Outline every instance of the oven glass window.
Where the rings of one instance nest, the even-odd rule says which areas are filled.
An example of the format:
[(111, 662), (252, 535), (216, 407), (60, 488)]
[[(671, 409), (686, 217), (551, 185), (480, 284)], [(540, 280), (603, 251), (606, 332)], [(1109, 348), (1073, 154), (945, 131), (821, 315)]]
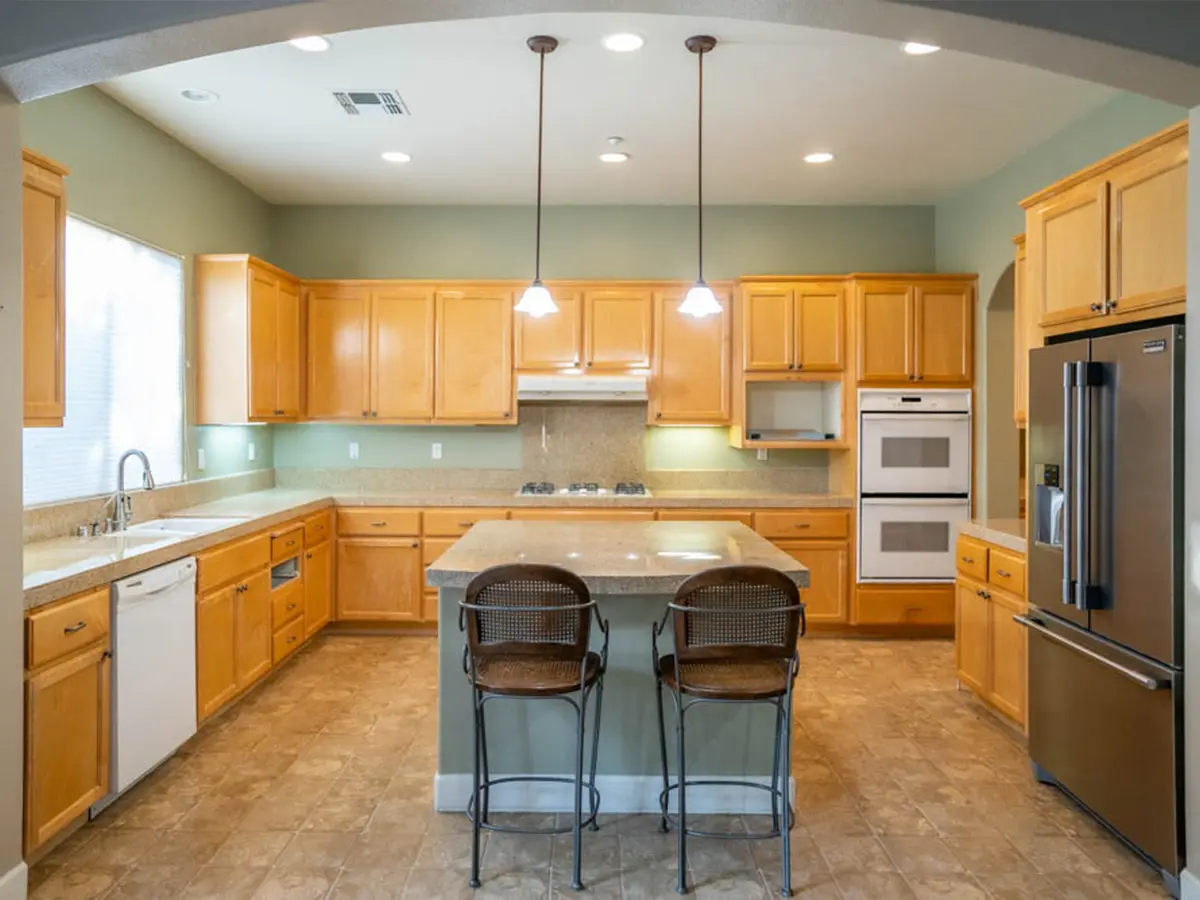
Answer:
[(905, 469), (922, 468), (944, 469), (950, 466), (951, 439), (947, 437), (897, 437), (881, 437), (881, 465), (884, 469), (895, 468)]
[(918, 521), (910, 522), (893, 521), (880, 523), (880, 550), (885, 553), (946, 553), (950, 547), (950, 523)]

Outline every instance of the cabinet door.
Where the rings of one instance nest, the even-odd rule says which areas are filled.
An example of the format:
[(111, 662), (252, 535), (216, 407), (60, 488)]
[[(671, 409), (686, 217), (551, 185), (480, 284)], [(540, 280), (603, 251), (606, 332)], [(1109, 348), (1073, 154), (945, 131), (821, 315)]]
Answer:
[(649, 418), (650, 424), (727, 424), (730, 417), (730, 297), (717, 295), (722, 307), (722, 314), (698, 318), (678, 312), (682, 298), (677, 294), (660, 294), (655, 296), (655, 345), (653, 373), (650, 388)]
[(331, 616), (332, 584), (331, 552), (329, 542), (325, 541), (306, 552), (304, 568), (305, 624), (305, 636), (309, 637), (318, 631), (329, 621)]
[(29, 426), (61, 426), (65, 411), (65, 283), (64, 260), (66, 202), (61, 179), (26, 161), (24, 165), (22, 237), (23, 245), (23, 319), (24, 425)]
[(652, 293), (648, 291), (589, 291), (584, 293), (584, 349), (585, 367), (590, 370), (623, 370), (629, 368), (646, 368), (650, 366), (652, 323)]
[(513, 389), (512, 340), (513, 298), (510, 292), (504, 290), (438, 291), (436, 304), (437, 332), (435, 417), (441, 421), (515, 423)]
[(846, 622), (848, 618), (849, 552), (846, 543), (834, 543), (787, 541), (775, 545), (810, 569), (810, 586), (801, 591), (801, 598), (806, 606), (805, 614), (809, 623), (833, 622)]
[(1027, 664), (1027, 630), (1013, 620), (1013, 616), (1025, 613), (1025, 604), (1017, 598), (996, 590), (990, 590), (991, 634), (991, 683), (988, 698), (995, 707), (1024, 727), (1025, 721)]
[(742, 338), (743, 370), (748, 371), (788, 371), (795, 364), (794, 336), (797, 330), (793, 323), (794, 316), (793, 289), (788, 286), (750, 285), (742, 289)]
[(583, 302), (580, 293), (551, 289), (559, 312), (538, 318), (519, 313), (515, 314), (514, 329), (516, 369), (520, 371), (551, 371), (582, 366)]
[(915, 286), (915, 347), (914, 372), (916, 380), (931, 384), (971, 384), (973, 371), (973, 330), (974, 286), (969, 284), (929, 284)]
[(1110, 175), (1110, 219), (1109, 298), (1118, 314), (1186, 300), (1186, 250), (1188, 139), (1186, 135), (1152, 150), (1117, 168)]
[(276, 415), (294, 419), (300, 416), (300, 386), (302, 370), (301, 359), (301, 324), (299, 288), (297, 283), (279, 279), (277, 293), (277, 314), (278, 318), (276, 352)]
[(420, 541), (408, 538), (344, 538), (337, 541), (336, 590), (337, 616), (338, 620), (397, 621), (416, 621), (420, 619), (423, 584)]
[(1106, 182), (1086, 182), (1026, 212), (1029, 297), (1039, 324), (1043, 327), (1102, 316), (1107, 295), (1108, 187)]
[(795, 293), (793, 323), (794, 332), (793, 343), (796, 368), (805, 371), (831, 372), (844, 370), (845, 325), (844, 285), (832, 284), (804, 284), (797, 287)]
[(372, 296), (372, 316), (371, 417), (382, 420), (428, 420), (434, 415), (434, 298), (430, 289), (399, 288), (374, 292)]
[(278, 284), (275, 278), (251, 266), (248, 271), (248, 327), (249, 419), (275, 419), (282, 414), (277, 403), (277, 353), (280, 321)]
[(108, 792), (110, 722), (110, 655), (105, 645), (77, 655), (30, 678), (26, 683), (25, 800), (25, 856), (62, 830)]
[(858, 381), (863, 382), (893, 382), (910, 380), (913, 375), (913, 345), (914, 333), (913, 310), (913, 290), (909, 285), (900, 283), (867, 283), (858, 285)]
[(1015, 252), (1013, 289), (1014, 301), (1014, 419), (1018, 429), (1025, 428), (1026, 421), (1029, 340), (1028, 335), (1028, 309), (1025, 289), (1026, 267), (1026, 256), (1025, 237), (1022, 235), (1014, 241), (1016, 248)]
[(313, 419), (349, 419), (360, 420), (369, 413), (368, 375), (369, 361), (370, 301), (366, 289), (339, 286), (310, 288), (307, 294), (308, 322), (308, 418)]
[(990, 646), (989, 627), (990, 619), (989, 602), (982, 594), (980, 588), (972, 583), (960, 581), (956, 585), (956, 642), (957, 676), (960, 682), (984, 696), (988, 693), (989, 650)]
[(197, 694), (198, 721), (202, 721), (216, 712), (236, 694), (238, 686), (235, 647), (235, 598), (238, 594), (236, 585), (202, 595), (197, 599), (196, 612)]
[(242, 581), (245, 590), (235, 591), (234, 599), (235, 619), (235, 662), (238, 689), (242, 690), (254, 683), (269, 671), (272, 659), (271, 595), (269, 570), (263, 570)]

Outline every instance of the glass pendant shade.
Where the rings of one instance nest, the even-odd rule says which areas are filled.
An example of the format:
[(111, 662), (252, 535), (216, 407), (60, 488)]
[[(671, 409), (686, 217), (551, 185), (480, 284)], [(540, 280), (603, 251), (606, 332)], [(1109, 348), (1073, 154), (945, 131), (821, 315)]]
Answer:
[(696, 318), (702, 318), (712, 315), (719, 315), (723, 309), (717, 300), (713, 291), (704, 281), (697, 281), (688, 291), (679, 308), (680, 313), (690, 315)]
[(540, 318), (559, 311), (549, 290), (544, 286), (540, 280), (535, 280), (524, 292), (519, 302), (515, 308), (517, 312), (527, 314), (534, 318)]

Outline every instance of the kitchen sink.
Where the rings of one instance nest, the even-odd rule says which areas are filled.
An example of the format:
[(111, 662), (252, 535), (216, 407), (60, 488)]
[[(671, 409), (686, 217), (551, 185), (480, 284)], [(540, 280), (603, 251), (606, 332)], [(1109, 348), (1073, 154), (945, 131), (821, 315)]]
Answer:
[[(241, 524), (248, 520), (244, 517), (214, 518), (184, 518), (180, 517), (153, 520), (128, 526), (124, 534), (131, 535), (194, 536), (213, 532)], [(116, 534), (109, 537), (120, 536)]]

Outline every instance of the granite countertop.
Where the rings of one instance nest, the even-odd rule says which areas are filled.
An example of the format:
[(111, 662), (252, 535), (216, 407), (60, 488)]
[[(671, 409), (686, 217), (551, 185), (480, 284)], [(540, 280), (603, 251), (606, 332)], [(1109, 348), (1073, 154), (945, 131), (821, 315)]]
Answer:
[(999, 546), (1017, 553), (1025, 554), (1027, 550), (1026, 531), (1026, 521), (1021, 519), (986, 519), (975, 519), (959, 523), (959, 533), (979, 540)]
[(780, 508), (853, 507), (853, 498), (826, 494), (781, 494), (758, 491), (665, 491), (650, 497), (571, 497), (564, 495), (516, 497), (512, 492), (478, 490), (390, 493), (359, 493), (309, 489), (275, 488), (238, 495), (168, 513), (168, 518), (225, 519), (189, 535), (128, 532), (122, 535), (83, 539), (68, 536), (24, 545), (24, 606), (28, 610), (198, 552), (330, 506), (480, 507), (717, 508)]
[(717, 566), (743, 564), (768, 566), (785, 573), (801, 588), (809, 586), (809, 569), (741, 523), (658, 522), (636, 523), (578, 523), (490, 521), (476, 524), (427, 570), (428, 584), (439, 587), (464, 588), (477, 573), (496, 565), (521, 562), (558, 565), (578, 574), (595, 594), (671, 594), (692, 574)]

